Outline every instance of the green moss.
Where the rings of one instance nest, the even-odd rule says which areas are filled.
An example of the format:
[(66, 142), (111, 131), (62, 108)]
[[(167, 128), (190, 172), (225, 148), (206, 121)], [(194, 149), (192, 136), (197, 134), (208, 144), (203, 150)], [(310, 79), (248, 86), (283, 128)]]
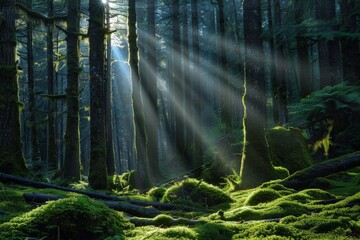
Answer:
[(145, 227), (139, 227), (130, 232), (126, 239), (131, 240), (138, 240), (142, 239), (151, 240), (194, 240), (199, 239), (197, 234), (193, 229), (186, 227), (182, 226), (172, 227), (164, 229), (163, 229), (156, 227), (151, 226), (147, 226)]
[(266, 188), (264, 189), (259, 189), (251, 193), (246, 200), (244, 204), (245, 205), (250, 206), (254, 206), (259, 204), (262, 203), (270, 202), (276, 199), (281, 197), (281, 195), (276, 191), (272, 189), (268, 189)]
[(110, 209), (105, 205), (86, 197), (71, 197), (54, 201), (14, 218), (7, 222), (0, 225), (0, 232), (3, 232), (5, 237), (36, 237), (44, 239), (57, 239), (59, 235), (63, 239), (102, 239), (117, 234), (122, 234), (125, 229), (129, 229), (132, 225), (119, 213)]
[(170, 225), (173, 220), (174, 219), (170, 216), (165, 214), (161, 214), (157, 216), (153, 219), (155, 223), (155, 225), (168, 226)]
[(152, 200), (156, 201), (160, 201), (163, 197), (166, 191), (166, 188), (162, 187), (154, 187), (150, 189), (147, 194)]
[(238, 234), (234, 235), (233, 239), (288, 239), (299, 239), (301, 238), (300, 231), (299, 231), (295, 228), (294, 227), (283, 224), (273, 223), (275, 222), (268, 222), (270, 223), (264, 222), (266, 223), (257, 223), (252, 224), (245, 229), (245, 230)]
[(197, 239), (201, 240), (212, 239), (221, 240), (225, 240), (232, 239), (232, 235), (240, 229), (234, 225), (230, 223), (220, 222), (211, 222), (209, 223), (203, 224), (196, 227), (194, 229), (198, 234), (199, 238)]
[(163, 202), (170, 202), (189, 201), (201, 204), (203, 206), (212, 206), (224, 203), (228, 203), (232, 201), (229, 195), (224, 192), (219, 188), (205, 182), (190, 178), (175, 184), (167, 189), (162, 199)]
[(274, 166), (275, 170), (275, 172), (277, 176), (278, 179), (284, 179), (290, 175), (289, 172), (286, 168), (279, 166)]
[(278, 166), (282, 166), (289, 170), (290, 174), (294, 173), (296, 171), (303, 169), (312, 165), (313, 163), (310, 152), (305, 139), (302, 134), (300, 130), (295, 128), (276, 127), (267, 131), (266, 136), (268, 141), (270, 154), (273, 165)]

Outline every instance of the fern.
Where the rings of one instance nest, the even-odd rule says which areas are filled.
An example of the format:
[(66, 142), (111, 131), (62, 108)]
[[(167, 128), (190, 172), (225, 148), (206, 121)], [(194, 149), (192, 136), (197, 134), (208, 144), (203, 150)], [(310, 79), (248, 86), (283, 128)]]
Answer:
[[(343, 134), (350, 129), (360, 116), (360, 86), (353, 86), (345, 82), (332, 86), (328, 86), (321, 90), (314, 92), (307, 97), (303, 99), (298, 103), (289, 106), (290, 124), (298, 126), (300, 125), (305, 126), (308, 130), (310, 138), (310, 142), (313, 144), (313, 148), (316, 153), (320, 148), (324, 150), (324, 154), (327, 158), (329, 155), (329, 150), (333, 140), (338, 134)], [(341, 145), (346, 145), (348, 143), (340, 142)]]

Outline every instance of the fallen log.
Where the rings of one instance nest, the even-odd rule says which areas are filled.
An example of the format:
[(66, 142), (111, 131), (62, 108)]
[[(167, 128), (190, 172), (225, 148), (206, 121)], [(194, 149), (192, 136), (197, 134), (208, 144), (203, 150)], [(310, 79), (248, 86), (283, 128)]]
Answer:
[[(153, 208), (147, 208), (124, 202), (123, 202), (96, 200), (103, 203), (109, 207), (115, 210), (124, 212), (134, 216), (143, 217), (153, 217), (157, 216), (162, 213), (158, 210)], [(30, 193), (26, 193), (22, 195), (27, 203), (28, 203), (41, 205), (48, 201), (55, 201), (65, 197), (63, 197), (54, 195), (44, 194)]]
[(136, 226), (148, 226), (150, 225), (155, 226), (166, 227), (182, 225), (183, 226), (192, 226), (206, 223), (206, 221), (198, 220), (194, 220), (183, 218), (173, 218), (169, 217), (166, 221), (159, 220), (158, 217), (156, 217), (151, 219), (145, 218), (131, 218), (129, 219), (131, 223), (132, 223)]
[(133, 200), (127, 197), (121, 197), (105, 194), (97, 193), (76, 189), (60, 186), (52, 184), (34, 181), (29, 179), (23, 178), (16, 176), (3, 173), (0, 172), (0, 181), (6, 183), (15, 183), (21, 185), (29, 186), (42, 189), (47, 188), (55, 189), (68, 192), (72, 192), (80, 194), (85, 195), (92, 198), (113, 201), (118, 201), (127, 202), (131, 204), (142, 206), (148, 206), (156, 208), (160, 210), (174, 210), (189, 211), (206, 212), (206, 210), (187, 206), (167, 203), (153, 202), (137, 200)]
[(286, 187), (292, 188), (296, 190), (302, 190), (309, 187), (309, 186), (316, 178), (321, 177), (325, 177), (330, 175), (336, 173), (344, 171), (360, 166), (360, 152), (358, 151), (353, 153), (319, 163), (305, 169), (296, 172), (280, 182), (278, 182)]

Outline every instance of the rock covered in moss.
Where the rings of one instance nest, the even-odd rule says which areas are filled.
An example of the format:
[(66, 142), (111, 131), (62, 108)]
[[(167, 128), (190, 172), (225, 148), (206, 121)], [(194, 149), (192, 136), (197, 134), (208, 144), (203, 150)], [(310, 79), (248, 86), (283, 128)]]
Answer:
[(278, 166), (282, 166), (288, 169), (291, 174), (297, 171), (308, 167), (312, 165), (313, 163), (309, 149), (307, 145), (306, 140), (299, 129), (290, 127), (290, 128), (279, 127), (275, 127), (267, 131), (266, 137), (269, 145), (269, 149), (271, 158), (273, 165)]
[(166, 191), (166, 188), (162, 187), (154, 187), (150, 189), (147, 194), (152, 200), (156, 201), (160, 201), (163, 197)]
[(184, 202), (189, 201), (200, 204), (203, 206), (212, 206), (224, 203), (233, 202), (229, 195), (224, 192), (219, 188), (205, 182), (190, 178), (175, 184), (167, 189), (162, 199), (163, 202)]
[(115, 235), (121, 235), (125, 229), (129, 229), (133, 226), (128, 220), (124, 218), (122, 214), (109, 208), (104, 204), (86, 197), (72, 197), (50, 202), (31, 211), (10, 220), (10, 221), (0, 225), (0, 231), (4, 234), (7, 239), (24, 239), (27, 237), (35, 237), (43, 239), (70, 239), (74, 240), (87, 239), (104, 239), (107, 237)]
[(281, 197), (281, 195), (276, 191), (272, 189), (269, 188), (261, 189), (262, 188), (258, 189), (249, 195), (247, 199), (245, 200), (244, 205), (253, 206), (263, 203), (270, 202)]

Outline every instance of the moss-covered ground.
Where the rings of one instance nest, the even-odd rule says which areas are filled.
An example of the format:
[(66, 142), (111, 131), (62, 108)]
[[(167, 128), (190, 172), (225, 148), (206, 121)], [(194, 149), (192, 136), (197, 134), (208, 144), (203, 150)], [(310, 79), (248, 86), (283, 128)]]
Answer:
[[(256, 189), (242, 190), (229, 193), (207, 183), (193, 179), (186, 179), (166, 188), (154, 188), (146, 194), (138, 194), (133, 197), (138, 200), (182, 204), (194, 207), (194, 211), (185, 212), (180, 209), (165, 211), (153, 218), (142, 218), (124, 213), (114, 211), (98, 201), (76, 194), (56, 190), (27, 188), (15, 185), (0, 185), (0, 239), (118, 239), (138, 240), (142, 239), (163, 240), (194, 240), (267, 239), (360, 239), (360, 201), (359, 168), (318, 180), (314, 187), (300, 191), (287, 188), (275, 182), (266, 183)], [(41, 206), (34, 206), (27, 204), (23, 198), (22, 194), (31, 192), (51, 194), (66, 197), (60, 200), (49, 202)], [(316, 188), (316, 184), (324, 190)]]

